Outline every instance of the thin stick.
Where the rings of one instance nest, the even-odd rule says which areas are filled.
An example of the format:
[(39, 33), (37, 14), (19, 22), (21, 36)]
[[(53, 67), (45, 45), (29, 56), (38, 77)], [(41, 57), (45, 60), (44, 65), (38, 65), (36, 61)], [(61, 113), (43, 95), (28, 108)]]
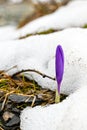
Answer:
[(31, 106), (32, 107), (33, 107), (36, 99), (36, 96), (34, 96)]
[(0, 130), (5, 130), (1, 127), (0, 125)]
[(17, 65), (16, 65), (14, 66), (13, 66), (10, 68), (4, 71), (5, 72), (7, 72), (15, 68), (17, 68)]
[(32, 69), (25, 69), (27, 70), (22, 70), (17, 72), (12, 75), (12, 77), (13, 77), (24, 72), (30, 71), (28, 72), (34, 72), (40, 75), (44, 78), (46, 77), (50, 79), (54, 80), (56, 79), (52, 77), (42, 73), (39, 71)]
[(1, 109), (2, 111), (4, 109), (7, 99), (9, 95), (15, 92), (16, 91), (12, 91), (8, 93), (6, 93), (5, 98), (2, 104)]

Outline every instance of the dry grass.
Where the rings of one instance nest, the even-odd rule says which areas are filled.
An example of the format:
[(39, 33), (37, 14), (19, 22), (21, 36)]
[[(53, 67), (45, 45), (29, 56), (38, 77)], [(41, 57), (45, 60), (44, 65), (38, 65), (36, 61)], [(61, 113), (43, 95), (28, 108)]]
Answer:
[[(40, 86), (33, 80), (32, 81), (28, 79), (23, 75), (25, 74), (21, 74), (20, 76), (20, 74), (22, 71), (18, 73), (17, 73), (13, 76), (12, 77), (6, 74), (5, 72), (1, 71), (0, 74), (0, 101), (2, 101), (3, 99), (3, 101), (2, 105), (1, 110), (3, 110), (8, 99), (8, 96), (14, 93), (14, 94), (18, 95), (27, 96), (29, 97), (29, 99), (33, 98), (32, 100), (31, 107), (35, 106), (35, 103), (36, 99), (42, 100), (40, 101), (42, 102), (38, 105), (44, 105), (51, 104), (55, 103), (55, 91), (52, 91), (48, 89), (44, 89)], [(66, 95), (61, 94), (61, 100), (63, 100), (66, 96)], [(49, 77), (47, 78), (53, 78), (51, 77), (47, 76)], [(43, 77), (43, 75), (41, 72), (40, 75), (41, 73)], [(54, 78), (53, 80), (55, 80)], [(26, 104), (26, 101), (25, 102)]]

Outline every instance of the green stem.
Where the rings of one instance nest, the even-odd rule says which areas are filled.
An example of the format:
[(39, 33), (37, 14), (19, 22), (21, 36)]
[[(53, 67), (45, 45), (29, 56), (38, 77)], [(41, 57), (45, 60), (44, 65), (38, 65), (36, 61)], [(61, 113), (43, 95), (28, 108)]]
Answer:
[(55, 103), (59, 103), (60, 101), (60, 94), (59, 94), (57, 89), (56, 88), (55, 99)]

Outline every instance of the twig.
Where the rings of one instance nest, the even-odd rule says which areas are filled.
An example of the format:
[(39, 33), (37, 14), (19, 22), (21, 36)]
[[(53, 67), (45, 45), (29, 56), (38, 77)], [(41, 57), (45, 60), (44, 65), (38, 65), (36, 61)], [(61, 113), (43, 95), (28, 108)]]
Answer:
[(7, 72), (15, 68), (17, 68), (17, 65), (15, 65), (10, 68), (4, 71), (5, 72)]
[(52, 77), (42, 73), (39, 71), (32, 69), (25, 69), (27, 70), (22, 70), (17, 72), (12, 75), (12, 77), (13, 77), (24, 72), (30, 71), (28, 72), (34, 72), (40, 75), (44, 78), (46, 77), (50, 79), (54, 80), (56, 79)]
[(14, 91), (10, 91), (12, 92), (6, 93), (5, 98), (2, 104), (1, 109), (2, 111), (4, 109), (7, 99), (10, 94), (14, 93)]
[(1, 127), (0, 125), (0, 130), (5, 130)]
[(0, 74), (2, 74), (11, 70), (12, 69), (17, 67), (17, 65), (16, 65), (14, 66), (13, 66), (10, 68), (6, 70), (0, 70)]
[(36, 96), (34, 96), (31, 106), (32, 107), (33, 107), (36, 99)]

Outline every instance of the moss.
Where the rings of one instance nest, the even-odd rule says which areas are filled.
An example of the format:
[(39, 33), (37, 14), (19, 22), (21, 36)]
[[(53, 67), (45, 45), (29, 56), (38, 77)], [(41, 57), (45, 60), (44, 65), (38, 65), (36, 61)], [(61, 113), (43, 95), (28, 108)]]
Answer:
[(57, 30), (52, 29), (48, 29), (50, 30), (43, 31), (36, 34), (40, 35), (45, 34), (49, 34), (55, 32)]
[(53, 29), (48, 29), (48, 30), (40, 32), (38, 32), (34, 34), (28, 34), (19, 38), (19, 39), (23, 39), (31, 36), (38, 35), (43, 35), (52, 33), (58, 31)]
[(87, 28), (87, 24), (86, 23), (83, 27), (83, 28)]

